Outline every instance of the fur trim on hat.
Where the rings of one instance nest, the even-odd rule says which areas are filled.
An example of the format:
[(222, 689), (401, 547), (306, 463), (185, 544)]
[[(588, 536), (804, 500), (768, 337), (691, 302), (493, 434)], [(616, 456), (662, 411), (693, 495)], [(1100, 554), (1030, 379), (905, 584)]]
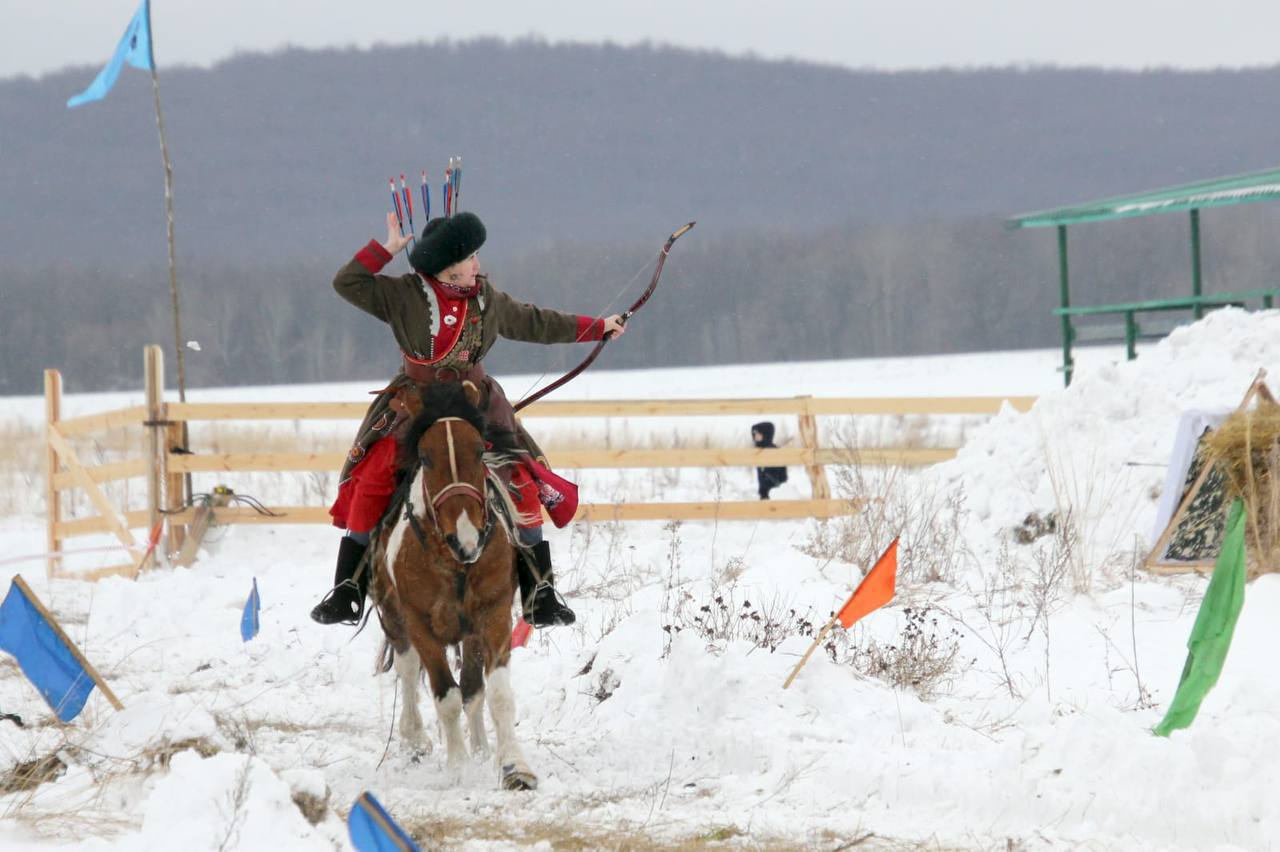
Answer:
[(478, 216), (469, 212), (460, 212), (451, 217), (437, 217), (428, 222), (410, 255), (410, 265), (422, 275), (435, 276), (443, 270), (465, 259), (478, 250), (486, 240), (486, 229)]

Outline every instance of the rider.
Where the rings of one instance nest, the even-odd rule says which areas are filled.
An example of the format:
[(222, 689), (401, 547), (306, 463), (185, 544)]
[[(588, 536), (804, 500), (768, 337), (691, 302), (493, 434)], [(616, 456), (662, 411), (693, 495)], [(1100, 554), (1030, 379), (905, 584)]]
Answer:
[(394, 212), (387, 215), (388, 235), (383, 244), (371, 239), (337, 274), (333, 283), (339, 296), (389, 325), (403, 356), (403, 368), (371, 404), (340, 476), (338, 496), (330, 511), (336, 526), (348, 530), (340, 542), (334, 587), (312, 611), (312, 618), (323, 624), (359, 622), (371, 571), (357, 572), (373, 529), (385, 513), (395, 488), (396, 429), (406, 418), (393, 404), (396, 393), (407, 386), (446, 381), (472, 381), (481, 393), (480, 408), (489, 423), (513, 432), (531, 457), (512, 472), (512, 484), (521, 494), (516, 504), (524, 518), (517, 533), (536, 564), (522, 550), (518, 568), (524, 619), (536, 627), (574, 623), (575, 615), (554, 588), (549, 546), (542, 536), (540, 498), (559, 527), (571, 520), (573, 508), (562, 498), (572, 486), (547, 471), (542, 452), (519, 423), (500, 385), (485, 373), (481, 360), (499, 336), (524, 342), (553, 343), (601, 340), (606, 335), (620, 336), (625, 330), (619, 315), (600, 318), (567, 314), (522, 303), (494, 287), (479, 270), (477, 252), (487, 238), (483, 223), (475, 214), (463, 212), (429, 221), (408, 258), (414, 272), (396, 277), (378, 274), (413, 238), (401, 232)]

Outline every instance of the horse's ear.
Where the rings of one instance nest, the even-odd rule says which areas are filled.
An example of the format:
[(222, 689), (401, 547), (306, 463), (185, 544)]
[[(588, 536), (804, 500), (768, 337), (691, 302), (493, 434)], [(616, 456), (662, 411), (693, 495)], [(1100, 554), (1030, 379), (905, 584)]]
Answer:
[(478, 408), (480, 403), (480, 392), (476, 384), (469, 380), (465, 380), (461, 383), (465, 397), (471, 405)]
[(406, 385), (398, 390), (389, 404), (392, 409), (411, 418), (417, 417), (423, 409), (423, 403), (421, 395), (413, 385)]

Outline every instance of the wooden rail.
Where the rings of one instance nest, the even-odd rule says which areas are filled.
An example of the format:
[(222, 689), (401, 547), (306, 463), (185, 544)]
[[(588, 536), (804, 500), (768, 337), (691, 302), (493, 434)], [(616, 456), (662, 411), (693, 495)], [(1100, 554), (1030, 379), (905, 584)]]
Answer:
[[(931, 465), (954, 458), (957, 450), (946, 448), (899, 449), (895, 448), (857, 450), (792, 448), (765, 449), (745, 448), (723, 449), (686, 449), (596, 449), (547, 451), (551, 467), (559, 469), (638, 469), (786, 466), (822, 466), (834, 464), (853, 464), (915, 466)], [(342, 467), (346, 453), (277, 453), (273, 454), (225, 453), (169, 455), (170, 472), (188, 473), (269, 471), (280, 472), (334, 472)], [(94, 469), (96, 475), (106, 477), (105, 467)], [(134, 463), (121, 463), (122, 468)]]
[[(885, 415), (993, 415), (1006, 403), (1019, 411), (1028, 411), (1037, 398), (1026, 396), (1003, 397), (833, 398), (802, 397), (737, 399), (599, 400), (538, 401), (520, 412), (521, 419), (540, 418), (715, 416), (769, 414), (826, 416)], [(368, 402), (330, 403), (188, 403), (167, 403), (168, 418), (177, 421), (278, 420), (360, 420), (367, 410)]]
[[(346, 453), (235, 453), (173, 452), (189, 422), (337, 420), (359, 421), (367, 410), (368, 401), (297, 403), (177, 403), (162, 400), (163, 366), (160, 347), (148, 347), (145, 354), (147, 405), (69, 419), (61, 419), (61, 378), (56, 370), (46, 371), (48, 539), (50, 553), (57, 554), (66, 539), (89, 534), (113, 533), (121, 545), (133, 548), (133, 562), (92, 572), (96, 576), (137, 573), (144, 566), (131, 530), (152, 529), (163, 516), (174, 538), (165, 542), (165, 552), (173, 552), (186, 525), (195, 521), (195, 509), (183, 508), (183, 481), (192, 474), (232, 472), (337, 472)], [(805, 468), (810, 485), (810, 499), (745, 501), (591, 504), (580, 505), (576, 519), (594, 521), (687, 520), (757, 520), (838, 517), (859, 511), (865, 502), (832, 498), (825, 467), (851, 464), (917, 466), (935, 464), (955, 457), (955, 448), (843, 448), (819, 446), (817, 417), (887, 416), (995, 415), (1005, 404), (1024, 412), (1035, 402), (1033, 397), (831, 398), (793, 397), (789, 398), (656, 400), (541, 401), (522, 412), (521, 418), (712, 417), (778, 415), (796, 417), (799, 446), (765, 449), (751, 447), (654, 449), (562, 448), (548, 452), (552, 466), (561, 469), (669, 469), (780, 466)], [(66, 439), (120, 428), (147, 429), (150, 439), (146, 456), (91, 466), (83, 465)], [(265, 515), (248, 508), (217, 508), (217, 523), (329, 524), (326, 506), (280, 506)], [(147, 478), (148, 509), (117, 512), (98, 488), (103, 483), (135, 477)], [(99, 514), (80, 518), (63, 518), (60, 494), (73, 488), (85, 491)], [(59, 556), (49, 559), (50, 575), (63, 574)]]

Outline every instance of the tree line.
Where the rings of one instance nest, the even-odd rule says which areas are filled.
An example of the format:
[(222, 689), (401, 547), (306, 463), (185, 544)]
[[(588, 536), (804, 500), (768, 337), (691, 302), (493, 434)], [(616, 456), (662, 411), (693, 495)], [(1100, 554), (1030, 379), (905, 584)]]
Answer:
[[(659, 293), (606, 365), (625, 367), (862, 357), (1056, 344), (1057, 265), (1052, 231), (1010, 232), (1001, 223), (1013, 213), (1271, 166), (1280, 129), (1280, 70), (1141, 73), (1051, 68), (886, 73), (740, 58), (680, 49), (478, 41), (369, 50), (288, 51), (236, 57), (211, 69), (168, 69), (163, 83), (175, 171), (179, 270), (186, 335), (202, 347), (187, 354), (191, 385), (314, 381), (384, 375), (396, 359), (385, 331), (331, 294), (331, 275), (368, 237), (381, 237), (388, 175), (432, 167), (434, 186), (447, 156), (465, 155), (462, 206), (481, 214), (491, 233), (481, 258), (499, 286), (539, 304), (592, 314), (624, 306), (644, 282), (664, 235), (691, 218), (700, 225), (677, 245)], [(79, 389), (136, 387), (143, 343), (171, 343), (161, 182), (149, 81), (127, 73), (106, 101), (73, 111), (62, 105), (97, 69), (74, 69), (40, 78), (0, 80), (0, 393), (38, 392), (43, 367), (60, 366)], [(1072, 228), (1073, 299), (1080, 304), (1190, 292), (1185, 216)], [(1277, 259), (1270, 205), (1204, 211), (1206, 290), (1269, 286)], [(494, 351), (495, 370), (540, 370), (573, 363), (576, 352), (509, 344)], [(405, 78), (404, 94), (385, 98), (385, 80)]]

